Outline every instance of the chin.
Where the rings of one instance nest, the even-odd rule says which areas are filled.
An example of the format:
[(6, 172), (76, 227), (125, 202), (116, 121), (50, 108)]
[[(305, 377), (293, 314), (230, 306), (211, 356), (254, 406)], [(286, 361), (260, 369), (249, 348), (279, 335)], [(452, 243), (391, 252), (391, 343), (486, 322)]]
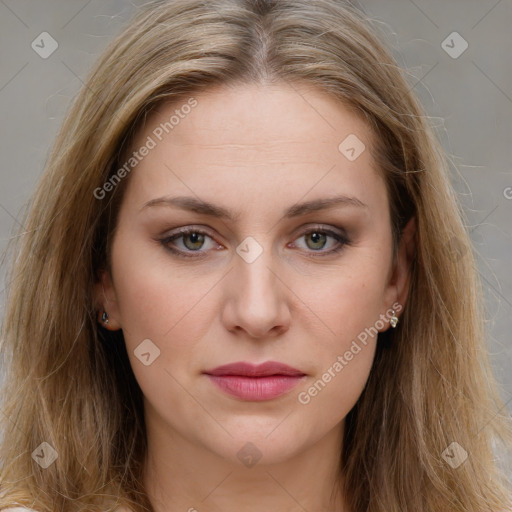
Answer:
[(228, 432), (232, 433), (232, 437), (227, 435), (217, 443), (213, 443), (210, 437), (208, 444), (211, 450), (221, 457), (238, 465), (242, 464), (249, 468), (254, 466), (271, 465), (285, 462), (307, 448), (307, 440), (294, 430), (287, 428), (281, 423), (286, 414), (277, 421), (265, 422), (264, 428), (259, 428), (254, 424), (248, 424), (235, 431), (227, 427)]

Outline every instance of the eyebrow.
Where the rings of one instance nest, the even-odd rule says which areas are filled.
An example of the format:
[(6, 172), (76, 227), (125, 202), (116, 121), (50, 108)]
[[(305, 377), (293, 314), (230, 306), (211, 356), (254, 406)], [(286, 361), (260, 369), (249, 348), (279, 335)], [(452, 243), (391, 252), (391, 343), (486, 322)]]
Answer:
[[(162, 206), (174, 206), (189, 211), (235, 222), (239, 219), (240, 214), (209, 202), (192, 197), (186, 196), (171, 197), (163, 196), (151, 200), (147, 202), (142, 206), (141, 210), (151, 207)], [(318, 211), (349, 206), (361, 208), (367, 208), (367, 205), (355, 197), (339, 195), (338, 196), (314, 200), (293, 205), (285, 211), (283, 218), (294, 218)]]

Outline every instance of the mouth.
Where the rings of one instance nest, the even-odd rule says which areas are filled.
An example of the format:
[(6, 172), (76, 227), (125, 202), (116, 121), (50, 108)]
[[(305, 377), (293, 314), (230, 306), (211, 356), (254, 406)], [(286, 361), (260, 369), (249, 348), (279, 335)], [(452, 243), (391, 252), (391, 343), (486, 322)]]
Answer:
[(213, 384), (223, 392), (245, 401), (264, 401), (276, 398), (288, 392), (304, 379), (305, 373), (297, 369), (281, 363), (270, 361), (259, 365), (243, 362), (239, 362), (221, 366), (204, 372)]

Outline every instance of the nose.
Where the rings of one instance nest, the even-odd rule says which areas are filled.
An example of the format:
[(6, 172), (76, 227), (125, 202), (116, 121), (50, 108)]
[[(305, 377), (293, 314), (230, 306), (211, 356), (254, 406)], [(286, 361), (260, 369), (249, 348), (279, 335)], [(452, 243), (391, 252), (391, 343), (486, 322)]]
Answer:
[(227, 295), (222, 316), (225, 327), (231, 332), (244, 333), (252, 338), (262, 338), (275, 337), (284, 333), (290, 326), (290, 311), (288, 303), (290, 291), (285, 284), (284, 276), (279, 275), (279, 267), (273, 259), (271, 251), (266, 249), (254, 260), (245, 259), (237, 254), (234, 260), (234, 267), (228, 276), (229, 284), (226, 291)]

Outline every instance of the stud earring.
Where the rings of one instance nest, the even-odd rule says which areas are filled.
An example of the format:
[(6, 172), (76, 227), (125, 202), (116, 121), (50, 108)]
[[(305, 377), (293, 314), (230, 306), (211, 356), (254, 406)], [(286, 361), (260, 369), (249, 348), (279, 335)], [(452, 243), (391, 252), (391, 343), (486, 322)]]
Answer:
[(399, 320), (395, 313), (395, 310), (392, 310), (392, 315), (390, 319), (390, 325), (394, 328), (395, 328)]
[(104, 310), (100, 315), (100, 322), (106, 326), (108, 325), (109, 321), (109, 317), (106, 311)]

